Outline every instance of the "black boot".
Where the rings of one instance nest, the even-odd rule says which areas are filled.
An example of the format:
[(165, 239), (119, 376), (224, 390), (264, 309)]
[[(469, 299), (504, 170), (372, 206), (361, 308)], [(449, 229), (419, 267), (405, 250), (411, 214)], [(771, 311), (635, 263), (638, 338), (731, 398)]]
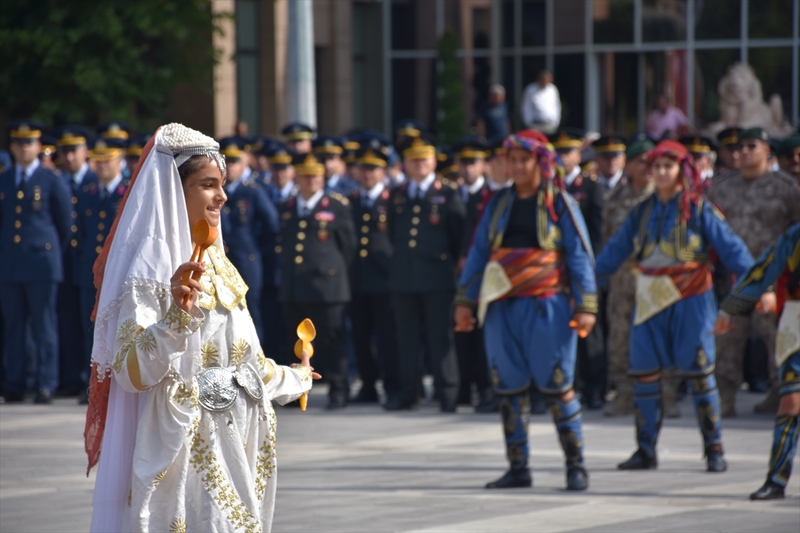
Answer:
[(651, 456), (646, 452), (640, 448), (625, 462), (618, 464), (618, 469), (623, 470), (636, 470), (657, 469), (657, 458), (655, 454)]
[(588, 487), (588, 474), (584, 468), (576, 466), (568, 468), (567, 473), (567, 490), (575, 491), (586, 490)]
[(496, 480), (486, 484), (484, 488), (491, 489), (532, 487), (532, 478), (528, 467), (508, 470), (503, 476)]
[(770, 481), (766, 481), (764, 485), (758, 490), (750, 495), (748, 499), (760, 501), (764, 500), (783, 499), (785, 496), (785, 489), (784, 487)]
[(727, 464), (723, 456), (723, 453), (721, 449), (706, 449), (707, 471), (717, 473), (727, 471)]

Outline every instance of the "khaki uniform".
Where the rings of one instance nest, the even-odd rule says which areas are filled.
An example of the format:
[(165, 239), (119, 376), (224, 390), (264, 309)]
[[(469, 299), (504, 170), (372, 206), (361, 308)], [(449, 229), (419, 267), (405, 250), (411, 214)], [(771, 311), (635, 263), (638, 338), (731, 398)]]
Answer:
[[(745, 180), (737, 169), (728, 173), (712, 187), (707, 196), (722, 211), (734, 232), (741, 237), (754, 257), (758, 257), (770, 246), (793, 224), (800, 221), (800, 188), (795, 180), (783, 172), (769, 172), (753, 180)], [(751, 334), (761, 339), (766, 345), (768, 354), (774, 354), (776, 330), (776, 322), (774, 314), (763, 315), (754, 312), (751, 316), (732, 317), (733, 331), (716, 339), (717, 357), (715, 374), (719, 384), (723, 416), (734, 416), (735, 395), (743, 380), (743, 365), (746, 343)], [(774, 361), (770, 355), (769, 364), (771, 379), (775, 377)]]

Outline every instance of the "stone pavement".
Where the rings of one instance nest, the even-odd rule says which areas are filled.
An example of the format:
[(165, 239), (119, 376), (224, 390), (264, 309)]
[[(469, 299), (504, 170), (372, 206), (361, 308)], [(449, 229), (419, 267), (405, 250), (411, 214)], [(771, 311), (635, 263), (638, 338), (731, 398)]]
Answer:
[[(619, 472), (614, 467), (634, 450), (632, 420), (604, 418), (600, 412), (584, 413), (590, 491), (578, 494), (565, 492), (561, 453), (549, 415), (533, 417), (530, 431), (534, 488), (508, 491), (486, 491), (481, 485), (503, 473), (505, 464), (499, 416), (462, 413), (441, 416), (431, 404), (416, 413), (387, 414), (375, 406), (351, 408), (335, 413), (325, 412), (322, 386), (312, 396), (307, 413), (294, 409), (278, 409), (278, 494), (274, 532), (644, 532), (649, 531), (800, 532), (800, 473), (797, 467), (784, 501), (755, 503), (746, 499), (764, 480), (773, 417), (748, 414), (759, 396), (742, 392), (738, 403), (740, 417), (724, 423), (724, 438), (730, 470), (723, 474), (705, 474), (700, 439), (688, 399), (682, 403), (683, 418), (665, 421), (660, 441), (660, 468), (655, 472)], [(84, 411), (71, 400), (58, 400), (53, 406), (0, 405), (0, 532), (76, 532), (89, 530), (93, 476), (86, 479), (82, 436)]]

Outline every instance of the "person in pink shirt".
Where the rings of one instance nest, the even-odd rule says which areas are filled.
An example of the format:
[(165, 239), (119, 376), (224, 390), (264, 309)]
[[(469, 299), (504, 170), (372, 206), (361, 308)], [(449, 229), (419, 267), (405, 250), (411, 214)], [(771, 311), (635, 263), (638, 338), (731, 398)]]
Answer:
[(669, 100), (666, 95), (662, 94), (657, 97), (656, 104), (656, 108), (648, 116), (646, 125), (648, 133), (657, 139), (661, 139), (666, 134), (671, 133), (675, 136), (680, 135), (690, 128), (688, 120), (684, 113), (678, 108), (671, 105)]

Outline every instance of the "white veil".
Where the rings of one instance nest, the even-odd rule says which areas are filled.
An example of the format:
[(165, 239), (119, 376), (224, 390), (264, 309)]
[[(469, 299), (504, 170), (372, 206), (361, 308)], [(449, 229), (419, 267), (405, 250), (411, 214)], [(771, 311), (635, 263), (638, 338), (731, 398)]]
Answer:
[[(126, 527), (129, 517), (124, 517), (131, 479), (131, 467), (138, 420), (149, 393), (127, 393), (109, 377), (114, 355), (120, 308), (123, 301), (145, 293), (159, 300), (170, 299), (170, 279), (180, 265), (190, 259), (193, 247), (189, 222), (178, 166), (194, 155), (202, 154), (214, 159), (225, 175), (225, 163), (218, 151), (220, 146), (213, 139), (179, 124), (162, 126), (156, 133), (155, 143), (141, 166), (118, 218), (117, 227), (108, 251), (97, 310), (92, 353), (93, 364), (97, 364), (97, 379), (111, 379), (106, 419), (93, 502), (92, 531), (119, 531)], [(187, 382), (199, 367), (200, 335), (191, 335), (188, 340), (186, 357), (180, 357), (173, 362), (174, 370)], [(216, 245), (224, 253), (220, 227)], [(138, 324), (146, 328), (151, 324)]]

